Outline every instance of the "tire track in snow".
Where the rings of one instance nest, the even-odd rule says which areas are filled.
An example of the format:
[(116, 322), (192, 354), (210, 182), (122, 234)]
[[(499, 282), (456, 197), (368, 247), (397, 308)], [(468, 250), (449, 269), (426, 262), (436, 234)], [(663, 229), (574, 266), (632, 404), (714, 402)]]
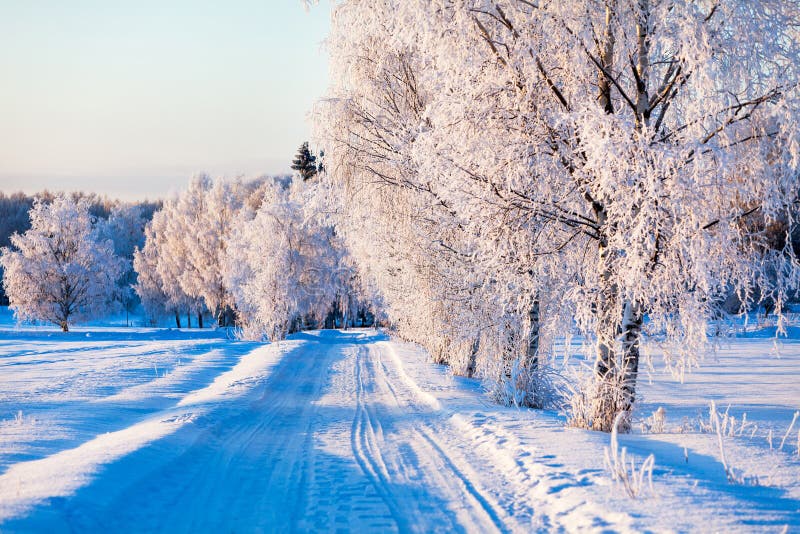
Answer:
[(442, 444), (437, 442), (433, 435), (430, 427), (424, 427), (420, 429), (419, 434), (439, 456), (447, 467), (456, 477), (465, 490), (492, 521), (499, 531), (506, 532), (509, 530), (499, 516), (495, 506), (489, 502), (489, 498), (484, 495), (457, 466), (452, 456), (452, 453), (447, 453), (444, 449)]
[[(445, 524), (452, 524), (452, 528), (479, 528), (483, 531), (496, 530), (502, 532), (509, 530), (490, 501), (463, 473), (442, 446), (438, 444), (426, 422), (431, 414), (409, 409), (413, 407), (398, 396), (395, 387), (381, 368), (380, 352), (360, 347), (355, 356), (355, 379), (358, 389), (358, 409), (354, 424), (354, 442), (363, 441), (363, 445), (353, 450), (365, 457), (366, 469), (372, 474), (401, 530), (425, 530), (425, 523), (408, 525), (405, 518), (409, 516), (423, 517), (432, 515), (425, 502), (440, 494), (449, 510), (438, 510), (439, 518), (429, 523), (440, 528)], [(383, 436), (381, 418), (390, 425), (391, 436)], [(366, 400), (365, 375), (373, 389)], [(424, 494), (427, 488), (432, 493), (426, 498)], [(419, 479), (415, 487), (407, 485)]]
[(474, 509), (481, 510), (496, 529), (502, 532), (506, 532), (510, 530), (506, 523), (513, 521), (503, 513), (497, 503), (483, 491), (477, 487), (463, 471), (463, 466), (459, 468), (452, 451), (447, 451), (441, 441), (436, 438), (436, 434), (441, 434), (444, 429), (436, 428), (431, 424), (440, 418), (434, 415), (439, 409), (440, 405), (433, 395), (428, 400), (428, 407), (421, 409), (408, 399), (401, 399), (398, 389), (391, 380), (379, 346), (374, 347), (373, 365), (380, 370), (380, 378), (376, 375), (376, 381), (386, 386), (397, 405), (407, 408), (414, 408), (419, 415), (420, 423), (416, 428), (416, 433), (429, 447), (431, 456), (438, 456), (445, 468), (450, 472), (466, 494), (471, 498)]
[(393, 520), (399, 531), (408, 531), (409, 529), (397, 504), (392, 497), (388, 484), (388, 474), (380, 452), (375, 442), (375, 433), (365, 403), (365, 390), (362, 375), (361, 349), (356, 347), (354, 353), (354, 366), (356, 390), (356, 409), (351, 430), (351, 438), (352, 450), (359, 466), (372, 483), (378, 494), (389, 509)]
[[(401, 385), (406, 389), (404, 401), (421, 413), (437, 413), (437, 417), (428, 417), (428, 423), (420, 430), (423, 438), (429, 441), (433, 447), (449, 451), (446, 455), (455, 471), (463, 471), (460, 476), (466, 487), (481, 479), (477, 468), (490, 472), (490, 477), (496, 480), (491, 485), (495, 491), (488, 500), (480, 493), (476, 493), (495, 514), (498, 522), (503, 518), (512, 531), (525, 531), (535, 524), (537, 528), (553, 528), (548, 517), (542, 513), (536, 514), (531, 505), (530, 494), (532, 487), (539, 484), (540, 480), (533, 479), (525, 469), (528, 452), (524, 452), (522, 460), (506, 446), (510, 434), (495, 435), (500, 430), (474, 426), (461, 414), (446, 409), (435, 396), (424, 390), (405, 370), (403, 364), (390, 342), (376, 343), (376, 349), (381, 355), (380, 361), (387, 383), (391, 382), (389, 370), (386, 365), (386, 358), (390, 361)], [(496, 483), (498, 477), (502, 480), (502, 484)]]

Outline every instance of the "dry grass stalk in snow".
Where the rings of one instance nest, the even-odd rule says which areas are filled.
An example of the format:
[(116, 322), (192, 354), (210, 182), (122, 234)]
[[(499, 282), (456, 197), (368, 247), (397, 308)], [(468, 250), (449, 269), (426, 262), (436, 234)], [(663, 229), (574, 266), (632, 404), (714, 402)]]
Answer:
[(779, 449), (782, 450), (784, 445), (792, 430), (797, 419), (800, 415), (800, 411), (796, 411), (793, 416), (793, 418), (781, 442)]
[(613, 480), (622, 484), (627, 494), (632, 498), (640, 497), (646, 488), (653, 492), (652, 472), (654, 465), (654, 455), (650, 454), (638, 469), (635, 464), (633, 459), (628, 460), (626, 447), (619, 448), (618, 441), (618, 427), (626, 416), (626, 412), (619, 412), (615, 418), (612, 430), (610, 447), (605, 447), (605, 464), (607, 469), (611, 474)]

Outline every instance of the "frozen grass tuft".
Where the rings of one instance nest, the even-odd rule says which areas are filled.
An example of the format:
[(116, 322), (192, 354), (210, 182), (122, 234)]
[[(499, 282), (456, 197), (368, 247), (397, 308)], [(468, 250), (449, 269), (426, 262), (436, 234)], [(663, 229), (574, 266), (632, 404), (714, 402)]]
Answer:
[[(631, 431), (631, 412), (623, 411), (624, 417), (615, 425), (615, 419), (609, 411), (604, 409), (598, 409), (598, 406), (611, 406), (620, 407), (625, 405), (624, 391), (621, 378), (615, 382), (598, 382), (595, 378), (593, 371), (581, 374), (575, 370), (575, 375), (570, 378), (565, 388), (567, 392), (566, 396), (569, 400), (569, 409), (567, 424), (572, 427), (588, 429), (606, 429), (617, 428), (618, 432), (627, 433)], [(599, 420), (596, 418), (601, 414)]]
[(567, 424), (575, 428), (592, 429), (594, 413), (594, 407), (600, 394), (598, 385), (591, 371), (581, 372), (573, 369), (572, 374), (566, 384), (566, 395), (569, 400), (568, 405), (568, 411)]
[(665, 432), (666, 422), (666, 411), (663, 407), (659, 407), (651, 416), (641, 422), (641, 429), (642, 433), (660, 434)]
[(612, 429), (610, 447), (605, 447), (605, 462), (606, 468), (611, 474), (612, 480), (621, 484), (629, 497), (636, 498), (641, 497), (646, 489), (653, 493), (652, 473), (654, 465), (654, 455), (650, 454), (638, 469), (633, 459), (627, 459), (627, 451), (625, 447), (619, 448), (618, 439), (618, 427), (626, 415), (623, 411), (616, 415)]
[[(15, 427), (32, 426), (37, 424), (36, 418), (30, 415), (25, 416), (23, 410), (19, 410), (14, 414), (12, 419), (4, 420), (0, 420), (0, 426), (11, 427)], [(0, 442), (2, 442), (2, 436), (0, 436)]]
[[(698, 426), (701, 432), (706, 433), (719, 433), (724, 436), (729, 437), (745, 437), (749, 432), (749, 437), (753, 438), (758, 428), (756, 424), (747, 421), (747, 414), (743, 413), (741, 419), (738, 419), (734, 416), (730, 414), (730, 405), (728, 405), (724, 413), (717, 411), (715, 403), (712, 401), (713, 410), (716, 414), (716, 419), (715, 421), (710, 410), (709, 413), (709, 421), (703, 419), (702, 414), (698, 420)], [(770, 430), (769, 439), (771, 445), (771, 432)]]
[[(736, 468), (727, 456), (724, 441), (725, 437), (741, 436), (745, 427), (739, 426), (740, 431), (737, 435), (736, 419), (728, 414), (729, 408), (723, 413), (719, 412), (714, 401), (711, 401), (709, 408), (709, 421), (707, 425), (701, 426), (701, 430), (707, 431), (716, 434), (720, 457), (728, 482), (732, 484), (745, 485), (759, 485), (759, 480), (758, 476), (746, 477), (741, 469)], [(772, 431), (770, 430), (769, 436), (771, 445)]]
[(528, 407), (541, 409), (561, 407), (562, 399), (558, 386), (560, 376), (550, 368), (540, 366), (534, 369), (527, 369), (520, 365), (519, 361), (515, 361), (510, 370), (510, 375), (501, 380), (493, 380), (489, 382), (488, 388), (491, 398), (496, 402), (505, 406)]
[(716, 434), (718, 443), (721, 461), (727, 477), (728, 481), (732, 483), (742, 483), (742, 479), (733, 466), (729, 464), (724, 446), (723, 438), (725, 431), (726, 425), (728, 421), (728, 409), (725, 413), (721, 424), (720, 419), (720, 415), (716, 408), (715, 402), (711, 400), (709, 412), (709, 419), (710, 429)]

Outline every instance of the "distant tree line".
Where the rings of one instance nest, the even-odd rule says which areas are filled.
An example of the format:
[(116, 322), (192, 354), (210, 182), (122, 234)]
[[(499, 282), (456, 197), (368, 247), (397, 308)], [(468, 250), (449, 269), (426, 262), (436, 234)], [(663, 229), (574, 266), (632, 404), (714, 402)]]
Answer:
[(306, 328), (364, 326), (374, 322), (374, 315), (362, 299), (358, 274), (326, 208), (331, 193), (316, 176), (324, 169), (305, 142), (293, 163), (294, 176), (264, 177), (249, 181), (213, 179), (206, 175), (195, 176), (185, 190), (161, 202), (123, 203), (94, 195), (45, 192), (34, 197), (18, 194), (2, 198), (4, 242), (0, 252), (5, 302), (11, 305), (19, 319), (51, 322), (68, 332), (70, 325), (114, 311), (128, 314), (140, 308), (152, 326), (171, 316), (177, 328), (205, 325), (207, 318), (220, 327), (237, 327), (242, 336), (253, 339), (281, 340), (289, 333)]

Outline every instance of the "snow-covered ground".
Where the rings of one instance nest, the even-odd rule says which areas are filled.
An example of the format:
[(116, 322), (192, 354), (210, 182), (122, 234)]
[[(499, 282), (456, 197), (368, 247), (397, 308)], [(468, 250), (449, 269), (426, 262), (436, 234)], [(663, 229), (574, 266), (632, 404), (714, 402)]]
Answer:
[[(785, 340), (777, 359), (769, 336), (739, 338), (680, 385), (660, 372), (643, 381), (639, 420), (662, 406), (666, 412), (665, 432), (620, 436), (637, 464), (654, 453), (653, 488), (634, 500), (605, 471), (603, 457), (610, 436), (564, 427), (564, 417), (554, 412), (501, 408), (489, 402), (475, 381), (451, 377), (446, 369), (427, 363), (424, 352), (371, 330), (302, 333), (274, 346), (229, 340), (221, 332), (92, 326), (62, 334), (51, 328), (15, 327), (6, 310), (0, 311), (0, 532), (49, 531), (421, 531), (686, 531), (775, 532), (800, 530), (800, 464), (797, 422), (781, 449), (781, 442), (800, 403), (800, 339)], [(701, 421), (707, 423), (709, 400), (736, 418), (736, 431), (722, 440), (727, 462), (744, 484), (727, 481), (716, 434), (699, 432)], [(744, 412), (752, 425), (739, 432)]]

